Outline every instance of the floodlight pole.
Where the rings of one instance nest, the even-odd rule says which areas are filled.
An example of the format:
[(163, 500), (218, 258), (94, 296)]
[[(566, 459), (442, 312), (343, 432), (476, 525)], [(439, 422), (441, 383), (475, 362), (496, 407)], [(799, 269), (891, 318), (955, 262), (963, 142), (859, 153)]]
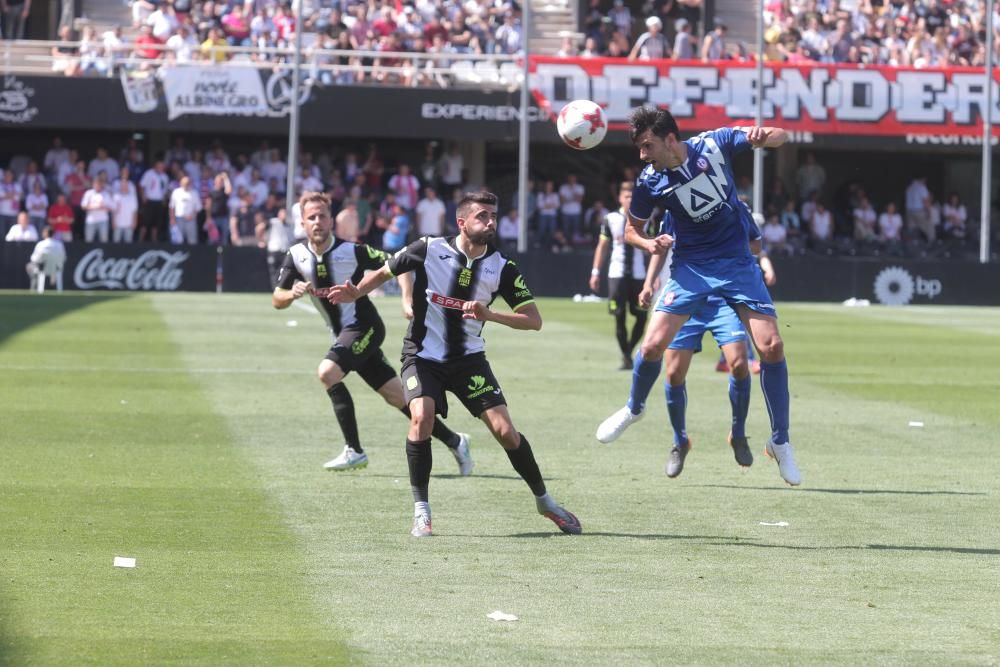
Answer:
[(293, 5), (296, 17), (295, 28), (295, 40), (290, 117), (288, 153), (286, 183), (286, 214), (291, 221), (292, 217), (292, 209), (295, 202), (294, 182), (298, 158), (297, 154), (299, 142), (299, 109), (300, 67), (302, 44), (302, 33), (304, 26), (302, 11), (302, 0), (294, 0)]
[(518, 229), (517, 252), (522, 253), (527, 252), (528, 198), (527, 187), (530, 137), (529, 139), (530, 79), (529, 56), (530, 10), (531, 0), (525, 0), (521, 3), (522, 11), (522, 80), (520, 94), (518, 185), (518, 197), (517, 201), (518, 219)]
[[(755, 125), (763, 126), (764, 66), (763, 68), (764, 49), (763, 20), (763, 0), (759, 0), (757, 4), (757, 28), (756, 95)], [(764, 149), (753, 150), (753, 212), (763, 214), (763, 169)]]
[(992, 118), (994, 102), (993, 92), (994, 46), (994, 0), (986, 0), (986, 60), (984, 74), (984, 85), (986, 98), (985, 111), (983, 118), (982, 166), (980, 235), (980, 263), (988, 263), (990, 258), (990, 244), (992, 165)]

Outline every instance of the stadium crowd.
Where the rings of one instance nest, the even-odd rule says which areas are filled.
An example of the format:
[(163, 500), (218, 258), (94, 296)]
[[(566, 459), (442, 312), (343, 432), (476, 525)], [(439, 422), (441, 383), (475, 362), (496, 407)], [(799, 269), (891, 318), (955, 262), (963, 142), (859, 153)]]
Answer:
[[(94, 155), (82, 155), (56, 138), (45, 154), (15, 156), (0, 171), (0, 239), (33, 241), (47, 224), (64, 241), (209, 243), (254, 246), (280, 253), (303, 234), (295, 211), (285, 211), (287, 170), (282, 151), (263, 140), (255, 150), (231, 155), (219, 141), (189, 148), (179, 136), (165, 153), (147, 162), (146, 152), (132, 139), (118, 151), (99, 148)], [(765, 193), (764, 243), (770, 252), (795, 254), (806, 252), (863, 254), (911, 252), (964, 245), (968, 236), (969, 212), (955, 193), (932, 193), (924, 178), (915, 179), (903, 193), (876, 193), (860, 182), (828, 183), (825, 169), (812, 153), (806, 153), (791, 185), (772, 178)], [(427, 143), (422, 161), (388, 163), (377, 143), (340, 152), (303, 152), (293, 181), (296, 196), (305, 191), (325, 191), (332, 197), (338, 235), (394, 252), (418, 236), (455, 232), (455, 203), (469, 183), (463, 157), (456, 144)], [(528, 229), (532, 244), (558, 254), (593, 243), (616, 192), (581, 181), (576, 174), (564, 172), (560, 179), (529, 181)], [(502, 244), (515, 245), (519, 228), (515, 194), (501, 206), (498, 233)], [(753, 191), (748, 175), (737, 179), (738, 194), (749, 203)], [(635, 169), (629, 166), (615, 183), (636, 178)]]

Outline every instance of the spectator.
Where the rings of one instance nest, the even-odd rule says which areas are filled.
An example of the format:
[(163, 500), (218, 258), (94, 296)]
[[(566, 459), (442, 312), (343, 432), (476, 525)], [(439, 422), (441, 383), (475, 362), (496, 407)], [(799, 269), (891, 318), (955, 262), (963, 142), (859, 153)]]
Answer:
[(572, 243), (578, 243), (584, 240), (581, 234), (582, 218), (582, 203), (585, 193), (584, 186), (578, 182), (576, 174), (571, 172), (566, 175), (567, 180), (559, 187), (560, 213), (563, 232)]
[(15, 179), (15, 173), (9, 167), (3, 174), (0, 184), (0, 233), (5, 235), (10, 228), (16, 224), (17, 216), (21, 209), (22, 190), (20, 185)]
[(662, 31), (662, 22), (657, 16), (651, 16), (644, 21), (647, 29), (637, 40), (628, 56), (629, 60), (658, 60), (667, 58), (670, 54), (670, 46)]
[(355, 243), (359, 242), (361, 229), (356, 202), (349, 198), (344, 201), (343, 207), (336, 216), (335, 223), (334, 234), (339, 238)]
[(141, 217), (142, 225), (139, 230), (139, 242), (145, 241), (148, 235), (150, 242), (158, 242), (161, 232), (166, 234), (167, 221), (168, 217), (166, 205), (169, 179), (165, 171), (165, 165), (163, 160), (156, 160), (152, 167), (145, 172), (139, 182), (139, 198), (142, 206)]
[(2, 16), (3, 38), (9, 40), (20, 40), (25, 38), (25, 28), (30, 12), (31, 4), (31, 0), (5, 0), (2, 6)]
[(767, 218), (761, 230), (763, 244), (766, 251), (770, 254), (778, 252), (783, 252), (787, 253), (789, 249), (787, 242), (787, 229), (781, 224), (777, 215), (771, 214)]
[(96, 156), (90, 163), (87, 170), (88, 177), (92, 180), (95, 180), (102, 175), (106, 181), (111, 179), (119, 173), (119, 165), (114, 159), (110, 158), (107, 149), (103, 147), (98, 147)]
[(40, 180), (35, 180), (31, 189), (25, 198), (25, 208), (33, 225), (38, 233), (46, 225), (47, 219), (47, 213), (49, 206), (49, 200), (44, 187), (44, 182)]
[(111, 196), (112, 204), (112, 243), (132, 243), (135, 230), (138, 224), (138, 200), (135, 186), (127, 179), (127, 172), (117, 182), (113, 188), (113, 192)]
[(72, 228), (74, 217), (73, 210), (67, 202), (66, 195), (60, 192), (56, 197), (56, 202), (49, 208), (48, 215), (48, 225), (53, 231), (55, 238), (67, 242), (72, 241)]
[(179, 27), (176, 33), (170, 36), (166, 41), (165, 47), (173, 54), (174, 58), (177, 63), (189, 63), (192, 61), (199, 48), (198, 42), (188, 26), (185, 24)]
[(31, 255), (26, 269), (31, 281), (30, 289), (34, 291), (37, 287), (41, 292), (50, 276), (54, 279), (58, 290), (62, 291), (62, 271), (66, 256), (65, 249), (62, 242), (57, 238), (53, 238), (53, 232), (49, 227), (42, 230), (42, 240), (37, 243)]
[(58, 44), (51, 48), (52, 66), (53, 73), (61, 73), (67, 76), (76, 76), (79, 72), (79, 48), (74, 42), (72, 35), (72, 28), (68, 25), (64, 25), (60, 27), (58, 32), (59, 40)]
[(826, 173), (824, 168), (817, 162), (815, 154), (811, 151), (805, 154), (805, 163), (799, 166), (796, 173), (796, 183), (799, 197), (804, 200), (809, 199), (812, 195), (821, 193), (826, 180)]
[(438, 163), (438, 169), (439, 179), (443, 187), (450, 190), (463, 185), (464, 160), (460, 152), (457, 143), (450, 143)]
[(694, 60), (697, 55), (697, 40), (693, 37), (691, 24), (686, 18), (679, 18), (674, 22), (676, 32), (671, 60)]
[(93, 187), (85, 192), (81, 201), (81, 207), (85, 214), (85, 225), (84, 240), (89, 243), (96, 239), (101, 243), (107, 243), (109, 239), (109, 225), (110, 217), (113, 206), (111, 195), (106, 189), (106, 178), (100, 174), (93, 182)]
[(810, 228), (811, 237), (814, 242), (827, 243), (831, 241), (833, 236), (833, 222), (831, 213), (824, 205), (821, 201), (816, 201), (815, 208), (811, 219)]
[(416, 208), (419, 198), (420, 188), (420, 184), (418, 180), (411, 172), (409, 165), (405, 164), (400, 164), (398, 168), (398, 173), (389, 178), (388, 189), (395, 193), (397, 201), (404, 210), (411, 212)]
[(74, 237), (79, 238), (83, 235), (85, 216), (81, 205), (85, 193), (90, 189), (92, 182), (86, 173), (86, 163), (82, 160), (78, 160), (74, 171), (67, 175), (64, 181), (64, 189), (68, 196), (70, 205), (74, 208), (74, 226), (78, 228), (73, 231)]
[(189, 176), (183, 175), (178, 186), (171, 194), (169, 204), (169, 212), (172, 242), (177, 243), (178, 237), (191, 246), (198, 243), (197, 214), (203, 209), (197, 192), (191, 187), (191, 180)]
[[(546, 180), (543, 187), (543, 192), (538, 194), (538, 212), (539, 218), (538, 243), (544, 246), (551, 244), (558, 230), (558, 218), (560, 206), (560, 195), (555, 189), (554, 181)], [(558, 252), (557, 246), (553, 246), (553, 252)]]
[(218, 64), (226, 61), (228, 57), (228, 43), (219, 28), (211, 27), (206, 38), (200, 46), (200, 51), (203, 59), (209, 60), (213, 63)]
[(885, 211), (880, 215), (878, 220), (880, 240), (886, 243), (897, 243), (901, 241), (901, 232), (903, 224), (902, 217), (898, 214), (895, 202), (889, 202), (886, 206)]
[(704, 62), (708, 62), (722, 60), (728, 57), (727, 50), (728, 46), (726, 37), (728, 29), (726, 24), (722, 19), (717, 17), (714, 22), (714, 30), (707, 35), (702, 43), (701, 57)]
[(865, 243), (875, 241), (877, 237), (877, 219), (878, 215), (871, 203), (868, 197), (865, 193), (861, 193), (859, 204), (853, 211), (853, 236), (856, 241)]
[(435, 189), (427, 186), (424, 198), (420, 200), (416, 208), (417, 232), (419, 236), (442, 236), (446, 234), (445, 224), (446, 208), (444, 202), (438, 198)]
[(512, 252), (516, 250), (519, 234), (519, 225), (518, 210), (514, 208), (501, 218), (498, 225), (497, 233), (501, 247), (503, 248), (504, 252)]
[(624, 4), (624, 0), (614, 0), (613, 6), (608, 15), (617, 30), (627, 38), (631, 36), (634, 21), (629, 8)]
[(30, 221), (28, 213), (22, 211), (16, 217), (16, 222), (6, 233), (4, 240), (8, 242), (37, 242), (39, 239), (39, 233)]
[(928, 242), (934, 242), (936, 238), (936, 233), (931, 216), (931, 195), (926, 185), (926, 177), (918, 176), (908, 186), (905, 193), (906, 232), (911, 237), (918, 232), (922, 233)]
[(942, 210), (943, 224), (943, 235), (948, 238), (963, 240), (966, 238), (966, 229), (967, 213), (966, 208), (961, 202), (959, 196), (956, 192), (951, 192)]
[(149, 60), (155, 60), (161, 57), (163, 42), (152, 33), (152, 26), (145, 24), (140, 29), (140, 33), (134, 42), (134, 55), (138, 58)]

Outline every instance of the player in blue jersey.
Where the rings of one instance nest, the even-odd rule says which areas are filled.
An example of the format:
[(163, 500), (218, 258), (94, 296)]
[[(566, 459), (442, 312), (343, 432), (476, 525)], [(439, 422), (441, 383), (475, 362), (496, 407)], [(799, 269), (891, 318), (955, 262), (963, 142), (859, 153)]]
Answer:
[[(770, 418), (772, 434), (765, 446), (765, 453), (777, 461), (782, 478), (793, 487), (802, 481), (789, 438), (789, 397), (787, 368), (774, 305), (749, 247), (748, 234), (750, 218), (736, 193), (732, 161), (737, 154), (756, 148), (778, 148), (788, 139), (784, 129), (769, 127), (719, 128), (681, 142), (676, 121), (667, 110), (641, 106), (630, 114), (630, 136), (646, 166), (638, 176), (629, 213), (626, 241), (657, 255), (674, 248), (671, 280), (663, 289), (634, 364), (632, 389), (628, 405), (604, 421), (598, 431), (615, 437), (642, 416), (649, 391), (656, 380), (665, 351), (683, 325), (712, 296), (719, 296), (734, 308), (749, 333), (761, 359), (761, 384)], [(641, 231), (657, 207), (673, 215), (677, 238), (665, 233), (651, 238)], [(681, 465), (691, 446), (674, 446), (669, 457)]]

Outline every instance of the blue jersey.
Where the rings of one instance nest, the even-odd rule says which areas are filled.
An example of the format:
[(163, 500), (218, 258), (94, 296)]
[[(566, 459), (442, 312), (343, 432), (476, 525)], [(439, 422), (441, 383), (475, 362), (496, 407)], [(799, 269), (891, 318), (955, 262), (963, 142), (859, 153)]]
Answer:
[[(760, 240), (762, 235), (747, 204), (740, 200), (737, 208), (740, 212), (740, 222), (748, 241), (748, 251), (749, 249), (749, 242)], [(658, 231), (660, 235), (666, 234), (674, 237), (674, 247), (676, 248), (679, 242), (678, 236), (679, 236), (674, 217), (668, 210), (661, 219)]]
[(676, 226), (678, 238), (674, 246), (674, 264), (712, 259), (749, 257), (748, 230), (749, 213), (737, 196), (732, 165), (733, 156), (753, 149), (742, 129), (721, 128), (698, 135), (683, 142), (687, 147), (688, 159), (676, 168), (658, 171), (648, 164), (637, 179), (629, 212), (632, 217), (641, 220), (649, 220), (656, 206), (670, 213)]

